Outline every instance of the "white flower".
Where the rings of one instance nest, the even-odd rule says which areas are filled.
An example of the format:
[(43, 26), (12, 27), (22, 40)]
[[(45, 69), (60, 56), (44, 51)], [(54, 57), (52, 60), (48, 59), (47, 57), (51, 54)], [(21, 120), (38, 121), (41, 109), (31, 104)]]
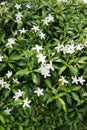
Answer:
[(78, 84), (78, 79), (75, 75), (75, 77), (72, 77), (72, 85), (73, 83)]
[(10, 89), (9, 85), (10, 87), (10, 84), (9, 84), (5, 82), (4, 81), (4, 86), (6, 89)]
[(5, 84), (3, 77), (0, 81), (0, 85), (1, 85), (3, 89)]
[(87, 3), (87, 0), (83, 0), (84, 3)]
[(12, 32), (13, 36), (16, 36), (17, 34), (17, 30), (13, 31)]
[(74, 83), (78, 84), (78, 81), (82, 86), (85, 81), (85, 78), (84, 80), (82, 76), (78, 77), (78, 79), (77, 79), (76, 75), (75, 77), (72, 77), (72, 81), (73, 79), (72, 83)]
[(43, 25), (48, 25), (49, 22), (53, 22), (54, 21), (54, 17), (50, 14), (43, 20), (42, 19)]
[(41, 67), (39, 69), (41, 73), (44, 77), (45, 78), (48, 76), (50, 76), (50, 72), (49, 68), (47, 64), (41, 64)]
[(21, 19), (23, 16), (21, 12), (17, 12), (19, 13), (15, 14), (16, 18), (16, 21), (14, 21), (18, 23), (18, 24), (22, 22)]
[(12, 71), (8, 71), (6, 75), (9, 79), (12, 75)]
[(84, 47), (80, 44), (76, 45), (76, 46), (72, 43), (73, 44), (68, 44), (64, 46), (65, 45), (60, 44), (59, 43), (57, 47), (54, 48), (57, 50), (57, 53), (61, 52), (61, 51), (65, 54), (71, 54), (75, 52), (75, 50), (82, 50), (83, 48)]
[(50, 69), (53, 70), (54, 70), (53, 65), (52, 67), (52, 63), (51, 60), (49, 64), (43, 63), (45, 64), (41, 64), (41, 67), (38, 69), (44, 77), (45, 78), (48, 76), (50, 76)]
[(15, 96), (12, 97), (16, 100), (15, 101), (19, 99), (19, 97), (16, 93)]
[(29, 10), (31, 7), (28, 3), (26, 6)]
[(19, 23), (17, 24), (21, 23), (22, 23), (22, 22), (21, 18), (16, 18), (16, 21), (15, 22)]
[(15, 8), (19, 10), (20, 8), (21, 10), (21, 4), (17, 4), (16, 2)]
[(41, 53), (40, 53), (37, 55), (38, 61), (39, 62), (43, 63), (42, 64), (46, 62), (45, 58), (46, 60), (46, 56), (45, 56)]
[(48, 18), (46, 17), (43, 21), (42, 19), (43, 25), (48, 25), (49, 21), (48, 23)]
[(20, 31), (20, 34), (25, 33), (26, 33), (27, 29), (26, 31), (23, 27), (22, 30), (18, 30)]
[(13, 78), (13, 82), (15, 83), (19, 83), (19, 82), (17, 78), (15, 78), (17, 79)]
[(2, 62), (3, 56), (0, 55), (0, 62)]
[(86, 39), (83, 45), (83, 49), (85, 47), (87, 47), (87, 39)]
[(82, 76), (78, 78), (78, 82), (79, 81), (82, 86), (85, 81), (85, 78), (84, 80)]
[(6, 82), (5, 82), (3, 78), (0, 80), (0, 84), (2, 88), (10, 89), (9, 85), (10, 86), (10, 84), (9, 84)]
[(11, 114), (9, 113), (13, 110), (8, 108), (8, 107), (4, 110), (7, 114)]
[(6, 46), (9, 46), (11, 48), (14, 46), (11, 46), (15, 44), (15, 39), (11, 38), (9, 38), (7, 43)]
[(82, 50), (83, 48), (81, 44), (79, 44), (75, 46), (76, 50)]
[(19, 97), (22, 96), (23, 92), (23, 90), (22, 92), (19, 88), (17, 93), (16, 91), (16, 93)]
[(47, 18), (48, 20), (48, 22), (53, 22), (54, 20), (54, 18), (50, 13)]
[(87, 92), (84, 92), (82, 95), (87, 97)]
[(16, 18), (20, 19), (20, 18), (24, 17), (23, 16), (21, 12), (17, 12), (19, 13), (15, 14)]
[(54, 71), (54, 69), (52, 65), (52, 61), (51, 60), (49, 64), (46, 64), (49, 70), (50, 69)]
[(60, 77), (59, 82), (61, 82), (61, 85), (68, 84), (68, 81), (63, 77), (65, 76), (61, 76), (61, 79)]
[[(61, 48), (61, 52), (62, 50), (63, 54), (66, 54), (67, 52), (67, 44), (66, 46), (62, 45)], [(68, 53), (69, 53), (69, 52), (68, 51)]]
[(33, 50), (37, 50), (38, 54), (40, 51), (41, 50), (43, 50), (42, 46), (36, 45), (34, 45), (36, 46), (31, 49)]
[(21, 97), (23, 93), (23, 90), (22, 92), (19, 88), (18, 90), (19, 91), (14, 94), (16, 95), (12, 97), (16, 100), (15, 101), (19, 99), (19, 97)]
[(6, 1), (2, 2), (1, 1), (0, 5), (4, 5), (8, 2)]
[(41, 31), (39, 35), (41, 39), (45, 39), (45, 34), (42, 32)]
[(3, 13), (8, 13), (8, 10), (9, 8), (5, 6), (6, 7), (2, 7), (2, 10), (0, 12), (1, 16)]
[(58, 54), (64, 46), (61, 46), (59, 43), (56, 48), (55, 46), (55, 48), (57, 51)]
[(32, 26), (34, 27), (30, 28), (36, 32), (39, 30), (39, 26), (34, 26), (34, 25)]
[(34, 91), (34, 93), (36, 93), (38, 97), (39, 97), (39, 96), (44, 94), (43, 91), (43, 87), (41, 90), (38, 86), (37, 90)]
[(70, 44), (72, 45), (66, 45), (67, 51), (66, 49), (66, 53), (67, 53), (71, 54), (75, 52), (75, 48), (74, 44)]
[(29, 101), (27, 97), (24, 101), (23, 107), (30, 107), (30, 105), (29, 104), (31, 103), (30, 99)]

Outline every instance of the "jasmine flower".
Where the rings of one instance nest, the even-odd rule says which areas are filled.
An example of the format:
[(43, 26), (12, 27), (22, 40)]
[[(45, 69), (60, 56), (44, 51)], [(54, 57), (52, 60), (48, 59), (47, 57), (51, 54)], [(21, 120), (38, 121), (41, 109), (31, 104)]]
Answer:
[(39, 35), (41, 39), (45, 39), (45, 34), (42, 32), (41, 31)]
[(38, 61), (39, 62), (43, 63), (42, 64), (46, 62), (45, 58), (46, 60), (46, 56), (45, 56), (41, 53), (40, 53), (37, 55)]
[(12, 114), (10, 113), (12, 109), (9, 109), (8, 107), (4, 110), (7, 114)]
[(19, 99), (19, 97), (21, 97), (23, 93), (23, 90), (22, 92), (19, 88), (18, 90), (19, 91), (14, 94), (16, 95), (12, 97), (16, 100), (15, 101)]
[(7, 43), (6, 46), (9, 46), (11, 49), (15, 43), (15, 39), (11, 38), (9, 38)]
[(82, 76), (78, 78), (78, 82), (79, 81), (82, 86), (85, 81), (85, 78), (84, 80)]
[(73, 78), (72, 76), (72, 85), (73, 83), (78, 84), (78, 79), (75, 75)]
[(34, 26), (34, 25), (32, 26), (34, 27), (30, 28), (36, 32), (39, 30), (39, 26)]
[(30, 102), (30, 99), (29, 101), (27, 97), (24, 101), (23, 106), (24, 107), (30, 107), (31, 100)]
[(0, 55), (0, 62), (2, 62), (3, 56)]
[(8, 71), (6, 75), (9, 79), (12, 75), (12, 71)]
[(20, 34), (25, 33), (26, 33), (27, 29), (26, 31), (23, 27), (22, 30), (18, 30), (20, 31)]
[(39, 96), (44, 94), (43, 91), (43, 87), (41, 90), (38, 86), (37, 90), (34, 91), (34, 93), (36, 93), (38, 97), (39, 97)]
[(21, 9), (21, 4), (17, 4), (16, 2), (15, 7), (17, 10)]

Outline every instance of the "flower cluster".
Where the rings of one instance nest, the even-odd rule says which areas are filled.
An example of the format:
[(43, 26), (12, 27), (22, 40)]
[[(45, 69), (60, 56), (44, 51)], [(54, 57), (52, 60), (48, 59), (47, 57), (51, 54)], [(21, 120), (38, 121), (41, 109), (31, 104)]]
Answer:
[(39, 68), (39, 69), (41, 73), (44, 77), (45, 79), (47, 76), (51, 76), (50, 73), (50, 69), (53, 70), (54, 70), (53, 65), (52, 67), (52, 63), (51, 60), (49, 64), (44, 63), (40, 65), (42, 66)]
[(62, 54), (72, 54), (77, 51), (79, 50), (80, 52), (84, 47), (85, 46), (81, 44), (77, 44), (77, 45), (70, 43), (72, 44), (65, 45), (65, 46), (62, 44), (58, 44), (55, 48), (57, 52), (57, 53), (62, 52), (64, 53)]
[(54, 22), (54, 18), (50, 13), (46, 18), (42, 20), (43, 24), (43, 25), (47, 25), (51, 22)]
[[(84, 97), (87, 97), (86, 89), (87, 83), (87, 70), (86, 72), (87, 64), (87, 51), (86, 53), (87, 45), (87, 39), (85, 31), (86, 21), (85, 15), (80, 16), (85, 18), (84, 22), (79, 20), (78, 11), (74, 12), (67, 13), (65, 6), (68, 1), (66, 0), (57, 0), (54, 5), (49, 6), (45, 6), (45, 3), (46, 2), (42, 2), (44, 5), (39, 8), (31, 2), (21, 2), (23, 1), (15, 2), (10, 5), (10, 2), (5, 1), (0, 3), (0, 22), (1, 26), (0, 29), (1, 33), (0, 44), (0, 93), (1, 91), (0, 102), (1, 103), (0, 110), (3, 111), (1, 115), (9, 115), (13, 114), (15, 110), (20, 109), (20, 113), (25, 114), (24, 118), (30, 114), (32, 119), (36, 124), (40, 117), (36, 120), (34, 119), (37, 115), (45, 113), (45, 111), (49, 110), (49, 106), (48, 104), (52, 102), (50, 106), (53, 112), (57, 108), (59, 108), (54, 115), (58, 112), (63, 111), (69, 113), (66, 111), (66, 107), (72, 107), (72, 97), (74, 103), (74, 99), (75, 101), (76, 107), (83, 102)], [(59, 5), (62, 8), (56, 11), (55, 12), (54, 6), (57, 10)], [(81, 91), (81, 97), (78, 96), (80, 92), (76, 90), (80, 89)], [(49, 118), (48, 119), (49, 113), (46, 118), (47, 123)], [(52, 127), (47, 126), (47, 130)], [(73, 17), (76, 12), (76, 18)], [(78, 23), (81, 27), (77, 27)], [(43, 118), (41, 116), (41, 124)], [(72, 20), (68, 21), (69, 17)], [(61, 116), (59, 120), (61, 123)], [(23, 120), (19, 118), (20, 122)], [(40, 127), (40, 124), (36, 125)], [(22, 129), (19, 126), (18, 129)], [(81, 28), (83, 29), (81, 33)], [(58, 126), (54, 128), (55, 130)], [(83, 4), (86, 2), (85, 0)], [(68, 15), (66, 18), (66, 14)]]
[[(23, 94), (23, 90), (22, 92), (19, 88), (18, 91), (18, 93), (17, 91), (13, 97), (14, 100), (15, 98), (15, 101), (19, 100), (19, 96), (20, 98)], [(26, 99), (23, 100), (23, 107), (30, 107), (31, 100), (30, 99), (29, 101), (27, 96)], [(41, 90), (39, 87), (34, 91), (35, 95), (36, 93), (38, 97), (44, 94), (43, 91), (43, 87)], [(12, 109), (11, 109), (7, 107), (4, 111), (8, 114), (11, 114)], [(21, 104), (20, 102), (19, 104)]]
[(85, 78), (84, 80), (82, 76), (81, 76), (77, 78), (76, 76), (74, 77), (72, 77), (72, 83), (78, 84), (79, 82), (82, 86), (85, 81)]
[(36, 33), (38, 30), (39, 32), (39, 36), (41, 39), (45, 39), (45, 35), (39, 28), (39, 26), (32, 25), (34, 26), (30, 29), (32, 30)]
[(9, 88), (10, 84), (9, 84), (5, 81), (4, 81), (3, 77), (1, 80), (0, 78), (0, 85), (2, 88), (11, 89)]
[(16, 21), (14, 21), (18, 23), (18, 24), (22, 22), (22, 18), (23, 16), (21, 12), (17, 12), (19, 13), (15, 14), (16, 18)]
[(1, 16), (6, 13), (8, 13), (8, 7), (6, 7), (6, 5), (7, 1), (3, 1), (5, 2), (1, 2), (0, 5), (0, 14)]
[[(86, 80), (83, 78), (83, 76), (78, 77), (78, 79), (75, 75), (74, 77), (71, 77), (72, 81), (71, 80), (72, 84), (74, 84), (78, 85), (80, 83), (82, 86), (84, 84)], [(64, 78), (66, 77), (62, 76), (61, 77), (59, 80), (60, 85), (63, 86), (65, 86), (63, 85), (70, 83)]]

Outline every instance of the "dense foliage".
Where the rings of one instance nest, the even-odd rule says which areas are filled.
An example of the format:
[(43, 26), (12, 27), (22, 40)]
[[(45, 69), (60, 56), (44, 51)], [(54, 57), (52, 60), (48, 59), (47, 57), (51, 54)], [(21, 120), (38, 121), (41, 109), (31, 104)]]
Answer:
[(87, 4), (82, 1), (78, 0), (67, 1), (53, 0), (9, 0), (0, 3), (0, 130), (87, 130)]

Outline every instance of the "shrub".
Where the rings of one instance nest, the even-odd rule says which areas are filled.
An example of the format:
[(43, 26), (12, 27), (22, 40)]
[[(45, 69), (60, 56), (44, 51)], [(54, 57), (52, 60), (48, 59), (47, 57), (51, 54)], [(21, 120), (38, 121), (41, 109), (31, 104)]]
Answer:
[(71, 1), (41, 0), (15, 0), (13, 1), (9, 0), (0, 3), (0, 130), (69, 130), (87, 130), (87, 67), (87, 4), (85, 4), (81, 1), (77, 1), (73, 0)]

